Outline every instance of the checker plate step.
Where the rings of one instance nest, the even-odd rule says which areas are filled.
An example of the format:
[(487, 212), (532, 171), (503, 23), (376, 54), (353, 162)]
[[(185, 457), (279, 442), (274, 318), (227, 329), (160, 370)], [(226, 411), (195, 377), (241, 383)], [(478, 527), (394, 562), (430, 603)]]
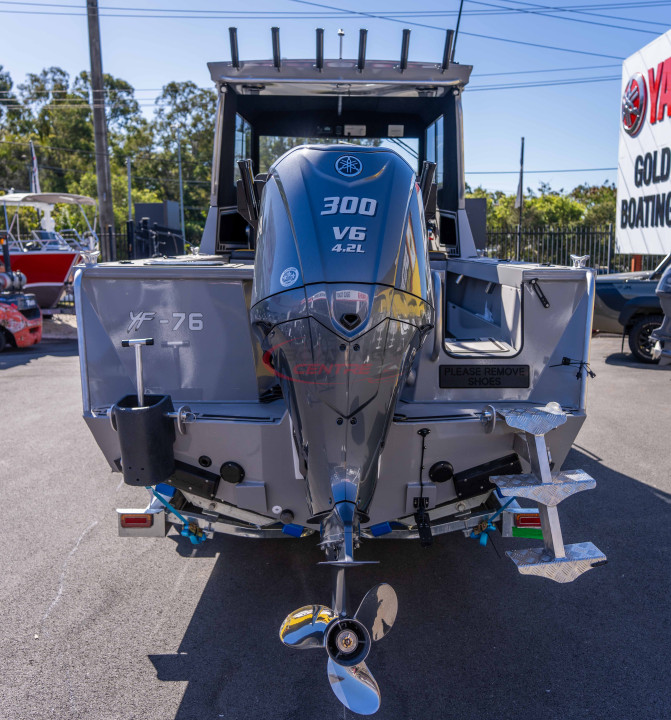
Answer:
[(607, 562), (607, 557), (590, 542), (585, 542), (565, 546), (566, 558), (555, 558), (552, 553), (544, 548), (531, 548), (519, 550), (507, 551), (507, 555), (512, 559), (521, 574), (541, 576), (562, 583), (571, 582), (584, 573), (596, 566)]
[(501, 409), (497, 408), (497, 412), (505, 421), (509, 427), (534, 435), (544, 435), (556, 428), (562, 425), (567, 421), (567, 415), (563, 412), (550, 412), (541, 408), (523, 408)]
[(561, 472), (554, 476), (551, 483), (544, 483), (532, 474), (501, 475), (490, 477), (491, 482), (497, 485), (502, 495), (506, 497), (523, 497), (547, 506), (556, 506), (559, 502), (576, 493), (584, 490), (593, 489), (596, 485), (596, 481), (583, 470), (570, 470)]

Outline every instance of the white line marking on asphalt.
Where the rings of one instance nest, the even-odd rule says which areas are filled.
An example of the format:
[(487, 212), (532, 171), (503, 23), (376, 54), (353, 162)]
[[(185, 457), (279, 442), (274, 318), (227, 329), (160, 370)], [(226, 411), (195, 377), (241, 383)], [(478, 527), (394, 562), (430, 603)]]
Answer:
[(118, 492), (120, 490), (124, 483), (124, 481), (123, 477), (122, 477), (115, 491), (116, 492)]
[(56, 596), (47, 610), (42, 619), (41, 624), (45, 622), (53, 610), (60, 600), (63, 592), (65, 577), (69, 561), (77, 550), (85, 536), (98, 524), (98, 521), (93, 521), (82, 533), (79, 537), (75, 545), (69, 553), (63, 564), (59, 582), (58, 590)]

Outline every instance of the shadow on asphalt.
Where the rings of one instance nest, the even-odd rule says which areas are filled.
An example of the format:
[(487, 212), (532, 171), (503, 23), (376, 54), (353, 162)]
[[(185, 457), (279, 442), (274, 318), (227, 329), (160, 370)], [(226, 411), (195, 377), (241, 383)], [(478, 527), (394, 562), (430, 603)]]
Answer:
[(78, 341), (74, 339), (72, 340), (44, 340), (37, 344), (26, 348), (19, 348), (7, 347), (0, 355), (0, 370), (25, 365), (37, 359), (49, 356), (56, 356), (69, 357), (78, 355)]
[[(560, 511), (566, 543), (592, 541), (609, 557), (608, 565), (588, 572), (573, 583), (561, 585), (540, 578), (520, 576), (502, 551), (538, 542), (495, 538), (501, 556), (458, 533), (437, 537), (432, 548), (422, 549), (418, 542), (381, 541), (364, 543), (358, 559), (376, 559), (381, 564), (353, 569), (348, 580), (353, 608), (373, 584), (389, 581), (399, 596), (399, 614), (392, 633), (373, 647), (367, 663), (382, 689), (382, 705), (375, 720), (477, 719), (481, 720), (532, 717), (560, 720), (598, 717), (637, 718), (644, 707), (646, 717), (669, 717), (671, 685), (668, 681), (669, 615), (659, 609), (668, 606), (671, 496), (602, 465), (595, 454), (573, 449), (564, 466), (584, 469), (597, 479), (597, 488), (562, 503)], [(322, 559), (315, 536), (304, 540), (268, 541), (219, 536), (194, 554), (195, 563), (200, 553), (220, 554), (176, 655), (150, 655), (160, 682), (184, 681), (188, 683), (175, 720), (224, 717), (231, 720), (265, 717), (290, 720), (358, 717), (344, 710), (330, 691), (326, 673), (326, 653), (320, 649), (298, 653), (282, 646), (277, 636), (283, 618), (296, 608), (313, 603), (329, 604), (330, 588), (328, 569), (316, 565)], [(191, 554), (191, 546), (180, 538), (177, 551)]]
[(605, 363), (609, 365), (628, 367), (644, 370), (663, 371), (668, 370), (669, 365), (661, 367), (656, 363), (646, 363), (638, 361), (631, 353), (623, 352), (613, 353), (605, 357)]

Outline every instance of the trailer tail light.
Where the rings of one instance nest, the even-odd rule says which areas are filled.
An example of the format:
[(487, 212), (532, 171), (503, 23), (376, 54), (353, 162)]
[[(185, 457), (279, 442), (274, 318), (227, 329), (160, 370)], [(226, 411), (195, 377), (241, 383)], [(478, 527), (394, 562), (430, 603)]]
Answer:
[(535, 513), (531, 514), (515, 514), (515, 523), (516, 527), (521, 528), (541, 528), (541, 522), (539, 514)]
[(120, 526), (123, 528), (151, 528), (153, 524), (153, 513), (139, 513), (137, 514), (121, 514), (120, 519)]

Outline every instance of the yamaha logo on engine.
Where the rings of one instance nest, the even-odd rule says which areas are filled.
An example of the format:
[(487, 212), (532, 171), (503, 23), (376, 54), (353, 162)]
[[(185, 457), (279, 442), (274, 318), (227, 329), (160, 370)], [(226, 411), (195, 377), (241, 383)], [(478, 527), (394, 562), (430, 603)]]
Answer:
[(356, 156), (346, 155), (338, 158), (335, 164), (335, 168), (338, 173), (346, 177), (354, 177), (360, 174), (363, 168), (361, 161)]

